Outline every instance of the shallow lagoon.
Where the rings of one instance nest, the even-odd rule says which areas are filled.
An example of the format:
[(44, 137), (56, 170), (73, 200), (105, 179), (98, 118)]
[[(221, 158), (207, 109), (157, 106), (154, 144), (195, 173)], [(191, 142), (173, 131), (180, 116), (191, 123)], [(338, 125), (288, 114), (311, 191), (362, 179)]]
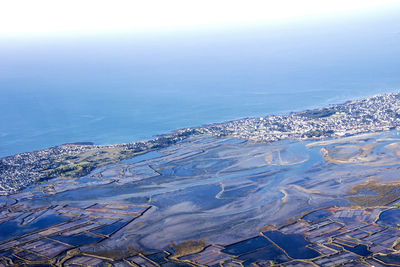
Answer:
[[(202, 137), (193, 137), (167, 148), (141, 155), (120, 163), (100, 168), (83, 178), (71, 179), (56, 179), (36, 185), (24, 190), (27, 196), (11, 196), (22, 204), (33, 207), (39, 207), (51, 205), (88, 206), (97, 203), (113, 203), (146, 204), (151, 206), (150, 210), (135, 221), (135, 226), (129, 224), (110, 238), (101, 242), (103, 246), (110, 248), (131, 246), (133, 243), (140, 250), (164, 249), (173, 241), (177, 243), (187, 240), (197, 240), (204, 239), (215, 244), (227, 245), (257, 235), (262, 227), (269, 224), (282, 224), (288, 219), (305, 212), (335, 205), (352, 205), (347, 196), (352, 187), (363, 183), (372, 177), (377, 177), (383, 181), (396, 179), (398, 163), (389, 165), (399, 160), (387, 147), (397, 135), (397, 131), (391, 131), (367, 138), (363, 137), (339, 140), (331, 144), (290, 141), (262, 144), (235, 139)], [(379, 143), (367, 158), (374, 164), (367, 165), (363, 162), (344, 163), (340, 164), (327, 162), (320, 153), (321, 147), (371, 144), (375, 142)], [(322, 219), (326, 212), (314, 212), (303, 218), (312, 221)], [(115, 227), (111, 226), (100, 233), (110, 234)], [(58, 185), (51, 190), (53, 183)], [(5, 223), (1, 227), (9, 227)]]

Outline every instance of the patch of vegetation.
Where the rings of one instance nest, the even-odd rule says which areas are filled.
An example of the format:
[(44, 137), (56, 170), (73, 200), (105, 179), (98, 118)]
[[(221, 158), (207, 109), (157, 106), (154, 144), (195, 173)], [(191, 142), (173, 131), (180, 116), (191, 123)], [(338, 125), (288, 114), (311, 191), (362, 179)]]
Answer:
[(334, 115), (336, 112), (336, 110), (332, 108), (323, 108), (325, 109), (313, 110), (308, 110), (299, 114), (302, 115), (302, 116), (314, 119), (328, 117)]
[(122, 160), (130, 158), (141, 153), (135, 152), (134, 151), (118, 147), (113, 148), (109, 148), (90, 150), (77, 155), (73, 157), (68, 157), (62, 160), (60, 160), (58, 164), (59, 166), (48, 171), (48, 179), (55, 177), (72, 178), (80, 177), (84, 176), (88, 174), (95, 169), (103, 166), (118, 162)]
[(198, 241), (192, 240), (185, 241), (179, 244), (175, 244), (174, 242), (171, 242), (171, 244), (175, 252), (175, 253), (173, 257), (177, 258), (188, 255), (193, 254), (200, 252), (205, 249), (208, 245), (203, 239)]
[[(262, 232), (273, 231), (277, 230), (278, 226), (279, 225), (274, 224), (276, 225), (272, 225), (268, 224), (269, 225), (266, 225), (260, 228), (259, 230)], [(295, 220), (293, 219), (292, 219), (293, 221)], [(288, 219), (287, 221), (289, 221)]]
[(80, 162), (66, 165), (62, 165), (56, 168), (49, 171), (49, 175), (52, 176), (56, 176), (65, 177), (74, 176), (76, 177), (85, 175), (94, 169), (94, 165), (93, 167), (89, 162), (83, 161), (84, 162)]
[(400, 182), (384, 183), (378, 181), (372, 180), (364, 184), (353, 187), (349, 193), (350, 195), (348, 199), (356, 205), (365, 207), (387, 205), (391, 203), (399, 198), (400, 188)]

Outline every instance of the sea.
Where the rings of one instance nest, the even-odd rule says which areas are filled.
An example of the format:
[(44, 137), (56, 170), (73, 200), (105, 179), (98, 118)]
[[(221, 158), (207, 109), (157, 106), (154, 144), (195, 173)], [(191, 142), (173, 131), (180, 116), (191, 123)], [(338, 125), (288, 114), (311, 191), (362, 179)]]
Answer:
[(243, 118), (280, 114), (326, 106), (383, 93), (400, 91), (400, 8), (363, 12), (339, 17), (309, 18), (265, 24), (240, 25), (225, 27), (207, 27), (153, 32), (74, 33), (46, 36), (0, 37), (0, 157), (37, 150), (70, 142), (92, 142), (96, 144), (109, 144), (131, 142), (147, 139), (179, 129)]

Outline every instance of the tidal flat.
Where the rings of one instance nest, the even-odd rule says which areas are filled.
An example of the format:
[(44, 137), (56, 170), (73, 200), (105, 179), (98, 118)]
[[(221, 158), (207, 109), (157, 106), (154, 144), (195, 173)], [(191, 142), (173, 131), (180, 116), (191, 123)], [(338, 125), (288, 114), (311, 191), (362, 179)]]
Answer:
[[(358, 227), (367, 226), (366, 221), (387, 224), (391, 227), (398, 227), (397, 221), (393, 226), (392, 217), (398, 218), (397, 203), (400, 188), (399, 171), (399, 131), (394, 130), (386, 132), (320, 141), (307, 141), (303, 142), (288, 140), (268, 144), (229, 138), (207, 137), (191, 137), (172, 145), (96, 169), (84, 177), (60, 177), (33, 185), (17, 193), (2, 197), (0, 219), (0, 233), (6, 233), (0, 241), (0, 256), (13, 263), (44, 262), (61, 265), (86, 259), (78, 253), (102, 255), (108, 251), (124, 251), (124, 257), (167, 251), (164, 258), (175, 253), (181, 257), (195, 253), (233, 248), (233, 244), (261, 234), (256, 241), (266, 242), (265, 248), (276, 263), (316, 258), (320, 260), (322, 253), (308, 247), (317, 246), (321, 235), (333, 232), (340, 236), (347, 221), (331, 221), (314, 229), (310, 226), (305, 234), (294, 231), (275, 232), (283, 225), (290, 225), (300, 218), (303, 224), (317, 224), (340, 212), (339, 218), (346, 212), (350, 219), (361, 214), (366, 209), (372, 209)], [(278, 243), (292, 237), (304, 243), (307, 258), (295, 257), (296, 252)], [(239, 262), (257, 263), (258, 252), (237, 258)], [(338, 241), (347, 252), (356, 246), (365, 250), (374, 243), (361, 243), (351, 246)], [(38, 245), (48, 247), (47, 251), (35, 250)], [(218, 253), (220, 259), (227, 260), (224, 254)], [(252, 250), (246, 246), (242, 250)], [(135, 259), (125, 261), (135, 263)]]

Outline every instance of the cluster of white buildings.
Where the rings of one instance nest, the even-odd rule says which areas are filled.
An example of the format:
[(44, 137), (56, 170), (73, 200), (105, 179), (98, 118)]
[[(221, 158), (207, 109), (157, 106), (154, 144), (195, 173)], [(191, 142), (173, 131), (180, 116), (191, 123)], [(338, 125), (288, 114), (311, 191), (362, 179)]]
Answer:
[(210, 134), (216, 136), (228, 136), (245, 139), (263, 142), (269, 142), (287, 139), (296, 139), (300, 140), (319, 139), (352, 135), (360, 133), (382, 131), (389, 130), (400, 125), (400, 94), (387, 94), (347, 103), (317, 110), (307, 111), (295, 113), (288, 115), (270, 116), (258, 118), (249, 118), (218, 124), (216, 124), (200, 128), (200, 132)]

